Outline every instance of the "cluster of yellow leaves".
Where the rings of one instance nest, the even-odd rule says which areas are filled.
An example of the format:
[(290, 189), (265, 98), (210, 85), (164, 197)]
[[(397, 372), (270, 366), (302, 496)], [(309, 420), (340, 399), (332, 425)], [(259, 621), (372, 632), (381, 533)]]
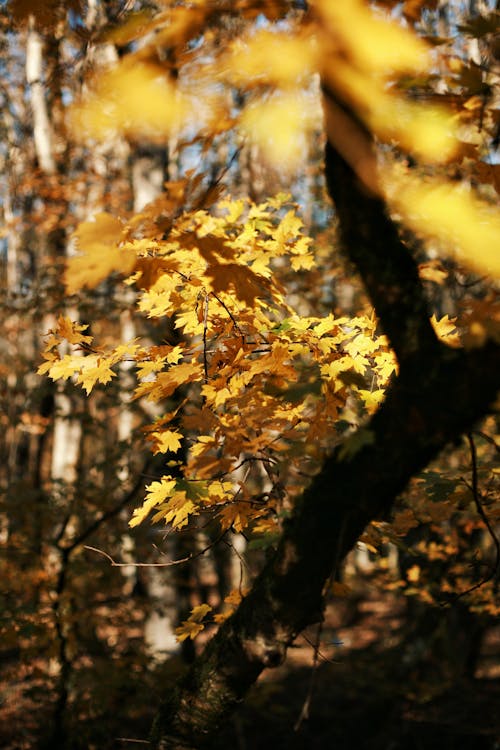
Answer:
[[(81, 333), (89, 327), (80, 325), (61, 315), (58, 320), (56, 327), (48, 332), (48, 338), (43, 356), (46, 361), (38, 368), (38, 374), (47, 374), (54, 380), (75, 378), (76, 382), (82, 386), (88, 395), (97, 383), (106, 384), (117, 374), (111, 368), (128, 356), (134, 356), (139, 349), (138, 345), (132, 342), (127, 344), (121, 344), (106, 354), (92, 351), (88, 351), (93, 340), (91, 336)], [(60, 354), (61, 345), (63, 341), (76, 346), (76, 351), (71, 354)]]
[(468, 188), (441, 181), (417, 179), (409, 174), (402, 175), (401, 170), (393, 171), (389, 180), (391, 201), (400, 214), (404, 215), (405, 222), (420, 235), (439, 242), (442, 247), (459, 261), (464, 262), (477, 272), (493, 277), (500, 278), (500, 218), (498, 207), (480, 200)]
[[(49, 337), (40, 371), (55, 379), (72, 379), (89, 393), (97, 383), (105, 384), (116, 375), (116, 365), (123, 359), (135, 363), (138, 381), (134, 397), (165, 403), (180, 388), (190, 388), (189, 405), (166, 413), (146, 430), (153, 452), (175, 456), (185, 444), (178, 478), (168, 474), (149, 486), (143, 505), (135, 511), (130, 523), (134, 527), (152, 513), (154, 519), (181, 530), (195, 514), (206, 512), (217, 518), (222, 530), (232, 528), (239, 533), (254, 523), (269, 529), (286, 502), (303, 488), (305, 460), (311, 471), (330, 446), (340, 416), (355, 423), (364, 415), (373, 413), (383, 398), (384, 388), (397, 366), (385, 338), (377, 334), (375, 317), (300, 317), (287, 305), (274, 273), (274, 263), (287, 264), (291, 272), (313, 266), (312, 239), (303, 234), (303, 224), (285, 194), (257, 205), (247, 200), (222, 199), (211, 212), (200, 210), (185, 214), (171, 208), (174, 215), (165, 239), (153, 220), (159, 208), (155, 203), (128, 222), (101, 215), (77, 229), (78, 256), (69, 260), (65, 280), (70, 291), (84, 285), (94, 286), (112, 270), (119, 270), (120, 257), (127, 257), (128, 283), (139, 286), (138, 308), (141, 313), (154, 318), (170, 317), (180, 332), (179, 344), (147, 347), (132, 341), (108, 350), (96, 349), (85, 328), (61, 316)], [(111, 244), (110, 258), (102, 252), (101, 235)], [(262, 494), (262, 472), (267, 476), (268, 489)], [(283, 491), (284, 465), (287, 475), (287, 497)], [(350, 411), (346, 409), (347, 396), (351, 396)], [(186, 199), (181, 189), (178, 201)], [(88, 276), (82, 271), (88, 261)]]

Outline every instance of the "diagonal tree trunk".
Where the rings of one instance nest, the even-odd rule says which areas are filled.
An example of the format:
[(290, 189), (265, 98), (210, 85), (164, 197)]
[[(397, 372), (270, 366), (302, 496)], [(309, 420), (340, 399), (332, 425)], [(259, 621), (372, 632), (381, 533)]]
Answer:
[(252, 589), (233, 616), (220, 629), (175, 688), (168, 687), (151, 733), (152, 746), (158, 749), (192, 750), (206, 746), (264, 669), (282, 664), (287, 650), (301, 630), (322, 618), (324, 585), (371, 521), (388, 512), (412, 476), (425, 467), (449, 441), (454, 440), (489, 410), (500, 385), (500, 345), (490, 342), (473, 351), (453, 350), (439, 342), (432, 329), (415, 262), (399, 239), (397, 228), (377, 194), (373, 173), (363, 182), (335, 148), (330, 116), (342, 116), (359, 137), (362, 149), (369, 153), (371, 146), (369, 135), (346, 108), (326, 92), (328, 140), (325, 163), (328, 190), (336, 206), (345, 253), (359, 270), (383, 327), (399, 360), (400, 369), (376, 415), (350, 441), (334, 451), (303, 496), (285, 529), (276, 553), (257, 578)]

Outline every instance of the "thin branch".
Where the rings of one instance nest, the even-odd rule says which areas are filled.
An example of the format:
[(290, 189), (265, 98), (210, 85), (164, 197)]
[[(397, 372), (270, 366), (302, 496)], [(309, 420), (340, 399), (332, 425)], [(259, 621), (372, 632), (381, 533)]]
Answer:
[(310, 641), (305, 635), (304, 637), (309, 644), (313, 647), (313, 662), (307, 694), (296, 722), (295, 721), (294, 730), (297, 733), (305, 720), (309, 719), (310, 708), (316, 684), (317, 674), (319, 665), (320, 651), (319, 647), (320, 645), (323, 627), (323, 619), (318, 624), (314, 642)]
[(239, 559), (240, 563), (240, 585), (239, 583), (240, 590), (240, 594), (241, 592), (243, 577), (243, 568), (245, 567), (250, 575), (250, 569), (246, 561), (239, 551), (236, 548), (233, 544), (226, 539), (224, 542), (236, 555)]
[(245, 337), (238, 324), (235, 318), (227, 306), (223, 301), (216, 293), (212, 291), (211, 294), (219, 303), (224, 309), (230, 318), (236, 331), (238, 332), (242, 340), (242, 344), (245, 345)]
[(159, 563), (131, 562), (117, 562), (106, 552), (98, 548), (88, 545), (84, 545), (84, 549), (95, 552), (103, 556), (110, 561), (112, 567), (130, 567), (128, 566), (139, 567), (169, 567), (182, 564), (193, 560), (203, 555), (219, 543), (227, 532), (224, 531), (218, 538), (202, 549), (195, 553), (191, 553), (186, 557)]
[[(303, 632), (301, 636), (309, 645), (317, 650), (318, 657), (326, 663), (334, 665), (339, 663), (339, 661), (328, 657), (318, 648), (317, 649), (315, 643), (308, 638)], [(338, 644), (334, 641), (334, 645), (342, 645), (340, 641)]]
[(476, 434), (481, 437), (488, 442), (495, 448), (496, 452), (500, 454), (500, 447), (493, 438), (482, 431), (475, 431), (474, 435), (475, 434)]

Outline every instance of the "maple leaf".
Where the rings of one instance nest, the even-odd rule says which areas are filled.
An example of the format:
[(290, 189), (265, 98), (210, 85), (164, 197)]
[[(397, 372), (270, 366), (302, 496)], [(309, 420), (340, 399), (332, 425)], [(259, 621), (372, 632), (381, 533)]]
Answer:
[(152, 401), (158, 401), (171, 395), (180, 385), (195, 381), (203, 377), (203, 369), (200, 363), (195, 361), (182, 363), (173, 366), (169, 371), (160, 373), (154, 381), (140, 383), (135, 390), (135, 398), (145, 396)]
[(99, 357), (96, 355), (90, 355), (84, 358), (80, 358), (80, 364), (81, 370), (77, 380), (85, 390), (88, 396), (97, 382), (105, 384), (117, 375), (109, 366), (109, 361), (104, 357)]
[(224, 209), (227, 211), (225, 218), (228, 224), (231, 225), (235, 224), (242, 214), (245, 208), (246, 202), (242, 199), (235, 200), (224, 200), (219, 202), (219, 208)]
[(175, 631), (178, 642), (182, 642), (188, 638), (194, 639), (205, 627), (202, 621), (209, 612), (212, 611), (212, 607), (207, 604), (202, 604), (194, 607), (191, 611), (189, 618), (182, 623)]
[(225, 263), (207, 268), (207, 276), (211, 279), (214, 292), (218, 293), (233, 289), (237, 299), (245, 303), (252, 309), (255, 305), (256, 298), (263, 298), (269, 294), (271, 287), (270, 282), (262, 276), (258, 276), (252, 269), (235, 263)]
[(203, 604), (197, 605), (192, 609), (190, 615), (189, 619), (192, 621), (199, 622), (208, 614), (208, 612), (212, 611), (212, 607), (204, 602)]
[(247, 528), (252, 517), (252, 510), (249, 503), (232, 503), (223, 509), (219, 514), (219, 519), (222, 531), (232, 528), (238, 533), (240, 533), (246, 528)]
[(100, 74), (94, 89), (82, 101), (72, 106), (71, 117), (71, 124), (76, 134), (84, 138), (89, 137), (104, 140), (117, 131), (155, 139), (164, 135), (180, 124), (189, 110), (189, 101), (172, 85), (161, 66), (146, 62), (133, 54), (126, 55), (116, 66)]
[(161, 504), (158, 511), (153, 517), (153, 522), (157, 522), (164, 519), (166, 523), (171, 523), (174, 529), (180, 529), (188, 524), (190, 515), (198, 515), (198, 509), (194, 502), (188, 498), (185, 490), (180, 490), (176, 489), (172, 494), (168, 502)]
[(456, 325), (456, 318), (450, 319), (448, 315), (446, 315), (439, 320), (437, 319), (435, 313), (431, 318), (431, 322), (436, 333), (436, 334), (448, 344), (452, 346), (460, 346), (460, 340)]
[(385, 395), (385, 390), (381, 389), (371, 391), (363, 389), (357, 389), (357, 393), (361, 396), (368, 414), (372, 414), (376, 411), (383, 400)]
[(132, 527), (139, 525), (145, 519), (152, 509), (164, 502), (166, 498), (170, 496), (174, 490), (176, 485), (176, 480), (167, 474), (159, 480), (154, 482), (148, 486), (145, 501), (141, 507), (135, 509), (132, 517), (129, 521), (129, 526)]
[(177, 642), (182, 642), (188, 638), (194, 640), (199, 633), (204, 630), (204, 624), (196, 622), (190, 620), (186, 620), (179, 626), (175, 630)]
[(153, 432), (150, 437), (155, 440), (154, 454), (172, 452), (177, 452), (181, 447), (182, 434), (176, 431), (164, 431), (160, 432)]
[(49, 377), (54, 380), (63, 379), (68, 379), (81, 369), (82, 365), (82, 357), (75, 355), (66, 354), (62, 359), (54, 359), (47, 370), (46, 366), (44, 371), (48, 371)]
[(42, 375), (48, 373), (55, 362), (59, 362), (60, 360), (59, 356), (54, 352), (45, 350), (42, 354), (43, 357), (46, 361), (39, 366), (37, 370), (37, 374)]
[(137, 375), (139, 379), (144, 379), (151, 375), (151, 374), (156, 373), (162, 370), (166, 361), (166, 357), (157, 356), (147, 361), (136, 362), (137, 371)]
[(71, 344), (78, 344), (82, 343), (88, 345), (92, 344), (93, 336), (81, 334), (82, 332), (88, 329), (89, 325), (80, 325), (75, 322), (71, 321), (71, 319), (62, 315), (60, 315), (57, 321), (57, 325), (55, 333), (60, 337), (66, 339)]
[(136, 253), (124, 252), (118, 245), (123, 238), (124, 228), (119, 220), (106, 213), (100, 213), (95, 216), (93, 221), (83, 222), (73, 234), (79, 253), (68, 258), (65, 273), (65, 286), (68, 294), (73, 294), (84, 287), (91, 288), (95, 287), (115, 270), (127, 275), (132, 271), (136, 261)]

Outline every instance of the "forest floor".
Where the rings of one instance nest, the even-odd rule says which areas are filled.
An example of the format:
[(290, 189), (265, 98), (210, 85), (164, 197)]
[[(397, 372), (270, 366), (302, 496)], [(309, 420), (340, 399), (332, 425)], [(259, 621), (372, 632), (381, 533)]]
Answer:
[[(445, 654), (442, 647), (455, 638), (445, 622), (433, 621), (433, 631), (441, 633), (432, 651), (419, 631), (412, 635), (407, 601), (402, 597), (378, 592), (353, 601), (348, 599), (327, 610), (319, 650), (314, 648), (318, 632), (313, 627), (297, 640), (284, 665), (264, 673), (228, 727), (218, 737), (213, 750), (423, 750), (500, 750), (500, 625), (491, 622), (484, 635), (473, 678), (454, 678), (453, 657), (461, 654), (451, 649)], [(8, 685), (0, 676), (0, 748), (6, 750), (122, 750), (143, 747), (157, 702), (155, 693), (175, 679), (181, 665), (174, 658), (154, 670), (137, 669), (135, 676), (125, 664), (120, 677), (115, 675), (111, 688), (104, 686), (101, 707), (94, 699), (93, 708), (72, 708), (67, 738), (57, 747), (43, 740), (55, 703), (38, 670), (22, 675)], [(95, 665), (89, 664), (88, 675), (89, 694), (94, 689)]]
[(291, 750), (443, 750), (500, 750), (500, 626), (489, 628), (485, 635), (474, 679), (457, 679), (440, 664), (433, 664), (429, 652), (424, 659), (416, 658), (408, 644), (401, 642), (401, 634), (406, 626), (399, 598), (386, 597), (362, 601), (348, 626), (338, 622), (339, 617), (329, 610), (323, 628), (319, 658), (314, 668), (314, 631), (307, 634), (308, 641), (301, 639), (282, 668), (265, 673), (234, 720), (231, 728), (217, 741), (216, 748)]

